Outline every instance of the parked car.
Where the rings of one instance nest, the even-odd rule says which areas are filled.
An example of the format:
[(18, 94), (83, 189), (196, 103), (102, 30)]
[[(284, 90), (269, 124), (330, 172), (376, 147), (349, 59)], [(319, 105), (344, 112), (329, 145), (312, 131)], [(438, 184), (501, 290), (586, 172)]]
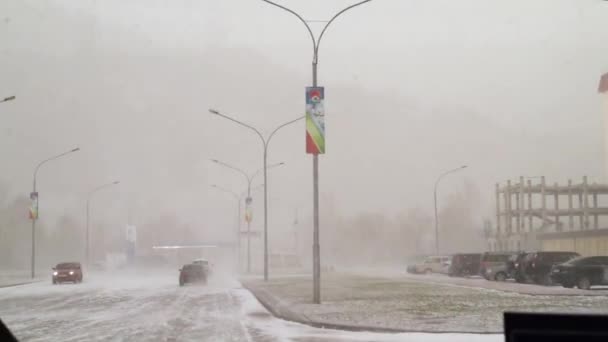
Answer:
[(560, 264), (571, 260), (581, 255), (575, 252), (553, 251), (542, 251), (527, 254), (520, 265), (520, 269), (521, 275), (524, 279), (529, 280), (537, 284), (552, 285), (551, 270), (554, 265)]
[(525, 258), (529, 253), (525, 252), (519, 252), (512, 255), (509, 259), (507, 263), (507, 278), (511, 278), (520, 283), (525, 282), (525, 278), (522, 272), (522, 264)]
[(448, 275), (453, 276), (466, 276), (475, 275), (479, 274), (481, 257), (481, 253), (459, 253), (452, 256), (451, 264), (449, 268)]
[(563, 287), (570, 288), (576, 286), (580, 289), (584, 289), (586, 290), (595, 285), (608, 285), (608, 256), (594, 256), (592, 257), (579, 257), (564, 263), (553, 266), (551, 273), (551, 277), (553, 282), (561, 284)]
[(65, 263), (60, 263), (53, 267), (52, 283), (55, 284), (66, 282), (80, 283), (83, 279), (83, 275), (81, 266), (79, 262), (63, 262)]
[(503, 281), (507, 279), (508, 275), (507, 271), (508, 269), (508, 264), (509, 258), (516, 252), (487, 252), (482, 255), (480, 266), (480, 275), (489, 280)]
[(179, 281), (179, 285), (182, 286), (189, 283), (200, 283), (207, 284), (207, 273), (205, 269), (202, 265), (198, 264), (188, 264), (180, 268)]
[(451, 261), (451, 256), (430, 256), (425, 258), (422, 262), (415, 265), (415, 273), (423, 273), (427, 274), (434, 273), (442, 273), (447, 274)]
[(417, 268), (416, 266), (424, 261), (425, 257), (426, 256), (415, 255), (417, 256), (410, 256), (407, 261), (407, 264), (406, 269), (407, 273), (413, 273), (413, 274), (417, 273)]

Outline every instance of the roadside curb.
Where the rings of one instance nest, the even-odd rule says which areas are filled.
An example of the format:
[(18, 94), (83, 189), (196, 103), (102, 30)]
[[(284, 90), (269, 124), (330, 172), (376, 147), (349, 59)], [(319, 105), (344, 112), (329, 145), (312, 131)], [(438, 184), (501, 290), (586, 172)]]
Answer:
[(290, 309), (289, 310), (288, 304), (284, 302), (264, 289), (258, 287), (250, 283), (241, 280), (241, 282), (244, 288), (251, 292), (258, 301), (274, 316), (285, 320), (304, 324), (311, 325), (312, 321), (304, 315), (297, 314)]
[(305, 315), (296, 313), (289, 308), (289, 304), (281, 300), (264, 289), (254, 285), (245, 281), (241, 281), (242, 286), (253, 294), (254, 296), (261, 304), (265, 308), (274, 316), (277, 318), (292, 322), (303, 324), (316, 328), (338, 330), (357, 332), (392, 333), (421, 333), (444, 334), (467, 334), (484, 335), (503, 334), (503, 332), (493, 332), (489, 331), (485, 332), (453, 331), (435, 331), (427, 330), (401, 329), (385, 327), (358, 325), (353, 325), (338, 323), (325, 322), (311, 319)]
[(0, 285), (0, 288), (16, 287), (17, 286), (26, 285), (41, 282), (45, 280), (35, 280), (33, 281), (20, 282), (16, 283), (4, 284)]

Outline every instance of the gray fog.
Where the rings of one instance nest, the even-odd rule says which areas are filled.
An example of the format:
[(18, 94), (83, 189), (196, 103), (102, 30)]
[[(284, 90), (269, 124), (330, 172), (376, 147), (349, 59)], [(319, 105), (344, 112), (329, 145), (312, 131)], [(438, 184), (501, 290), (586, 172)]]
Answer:
[[(211, 188), (213, 183), (240, 193), (247, 187), (242, 176), (209, 161), (214, 158), (252, 171), (262, 168), (262, 148), (258, 138), (249, 131), (208, 113), (212, 107), (269, 133), (278, 125), (304, 114), (304, 87), (311, 84), (312, 45), (303, 25), (289, 15), (260, 1), (161, 1), (155, 0), (57, 1), (5, 0), (0, 3), (0, 96), (16, 95), (18, 100), (0, 105), (0, 184), (5, 202), (30, 193), (33, 169), (40, 160), (78, 146), (82, 151), (45, 165), (39, 172), (40, 225), (49, 230), (59, 229), (59, 217), (72, 216), (77, 227), (84, 225), (86, 193), (101, 184), (120, 179), (120, 184), (96, 195), (92, 203), (94, 224), (123, 228), (128, 221), (138, 226), (170, 215), (189, 225), (201, 242), (232, 239), (237, 207), (231, 196)], [(451, 217), (463, 216), (461, 225), (480, 231), (483, 220), (495, 217), (494, 184), (521, 176), (545, 175), (550, 183), (588, 176), (597, 182), (606, 181), (602, 97), (596, 92), (600, 75), (608, 71), (608, 6), (594, 0), (476, 0), (448, 1), (377, 0), (337, 20), (324, 37), (320, 47), (319, 84), (326, 89), (327, 154), (320, 156), (321, 232), (329, 238), (339, 219), (350, 220), (368, 213), (389, 221), (418, 214), (417, 229), (432, 231), (433, 183), (443, 171), (466, 164), (468, 168), (441, 181), (439, 206), (455, 203), (466, 209), (454, 210)], [(283, 249), (297, 210), (299, 234), (312, 235), (312, 157), (305, 153), (305, 129), (303, 121), (279, 132), (269, 147), (269, 163), (284, 162), (284, 166), (268, 171), (271, 249)], [(297, 1), (282, 1), (309, 20), (325, 20), (352, 1)], [(263, 218), (261, 191), (254, 196), (254, 230), (260, 230)], [(23, 219), (27, 228), (27, 206), (23, 206)], [(301, 248), (310, 249), (303, 237)]]

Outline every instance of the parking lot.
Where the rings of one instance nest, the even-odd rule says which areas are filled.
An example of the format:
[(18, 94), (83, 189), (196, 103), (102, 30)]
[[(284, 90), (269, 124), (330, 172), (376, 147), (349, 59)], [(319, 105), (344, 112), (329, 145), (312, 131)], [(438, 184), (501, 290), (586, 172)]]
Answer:
[(452, 277), (442, 274), (416, 274), (400, 273), (400, 274), (385, 272), (385, 276), (404, 278), (414, 281), (430, 283), (454, 285), (508, 292), (531, 295), (591, 296), (608, 296), (608, 286), (595, 286), (590, 290), (582, 290), (574, 288), (565, 288), (559, 285), (553, 286), (546, 286), (534, 284), (525, 284), (517, 283), (512, 280), (508, 280), (504, 282), (490, 281), (479, 276), (461, 277)]

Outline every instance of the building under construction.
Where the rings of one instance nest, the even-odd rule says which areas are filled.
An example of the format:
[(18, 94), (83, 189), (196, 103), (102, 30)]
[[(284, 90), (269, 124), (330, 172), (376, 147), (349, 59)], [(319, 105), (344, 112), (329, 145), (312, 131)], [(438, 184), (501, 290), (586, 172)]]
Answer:
[(560, 250), (575, 251), (583, 255), (608, 255), (608, 227), (602, 228), (602, 222), (608, 222), (608, 207), (601, 207), (602, 197), (608, 195), (608, 184), (589, 184), (586, 175), (579, 184), (569, 180), (566, 185), (555, 184), (547, 184), (543, 175), (539, 183), (533, 184), (531, 179), (520, 178), (518, 182), (508, 181), (505, 186), (496, 185), (496, 231), (488, 242), (488, 248), (492, 251), (549, 250)]
[[(496, 229), (488, 239), (488, 249), (495, 251), (538, 250), (575, 251), (583, 255), (608, 255), (608, 207), (603, 207), (599, 204), (608, 202), (601, 197), (608, 195), (608, 184), (589, 184), (586, 176), (580, 183), (573, 183), (570, 179), (566, 185), (547, 184), (544, 177), (532, 177), (541, 179), (539, 184), (533, 184), (530, 178), (521, 177), (512, 184), (509, 180), (505, 186), (496, 185)], [(604, 155), (606, 176), (608, 173), (608, 72), (600, 77), (598, 89), (603, 105), (604, 139)]]

